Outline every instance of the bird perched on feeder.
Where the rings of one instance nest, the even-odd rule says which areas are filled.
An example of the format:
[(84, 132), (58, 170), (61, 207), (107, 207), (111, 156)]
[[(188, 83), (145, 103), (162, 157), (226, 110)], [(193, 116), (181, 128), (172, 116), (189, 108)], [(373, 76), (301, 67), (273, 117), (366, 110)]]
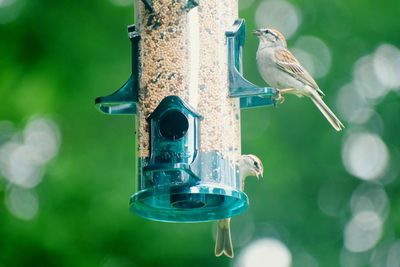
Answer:
[(274, 29), (267, 29), (260, 29), (253, 32), (259, 38), (259, 45), (256, 58), (259, 71), (263, 79), (269, 84), (279, 90), (279, 97), (283, 102), (282, 94), (288, 93), (297, 95), (299, 97), (306, 96), (310, 98), (333, 127), (338, 131), (345, 127), (336, 116), (323, 101), (322, 98), (324, 94), (315, 81), (288, 49), (286, 41), (283, 35), (278, 31)]
[[(215, 254), (217, 257), (223, 254), (229, 257), (233, 258), (234, 255), (231, 237), (230, 228), (230, 218), (226, 218), (217, 222), (217, 231), (215, 249)], [(257, 157), (253, 155), (242, 155), (238, 162), (239, 166), (240, 177), (241, 185), (241, 190), (244, 190), (245, 181), (246, 177), (251, 176), (255, 176), (258, 178), (263, 176), (263, 166), (261, 160)]]

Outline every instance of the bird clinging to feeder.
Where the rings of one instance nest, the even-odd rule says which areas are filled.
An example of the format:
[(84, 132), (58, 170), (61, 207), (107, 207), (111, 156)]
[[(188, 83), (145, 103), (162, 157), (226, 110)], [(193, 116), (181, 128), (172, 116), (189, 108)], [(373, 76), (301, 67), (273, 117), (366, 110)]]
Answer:
[[(224, 254), (232, 259), (234, 255), (232, 242), (230, 228), (230, 224), (231, 218), (226, 218), (217, 222), (217, 230), (215, 248), (215, 255), (218, 257)], [(264, 172), (262, 161), (257, 157), (253, 155), (242, 155), (239, 161), (240, 176), (241, 182), (241, 189), (244, 190), (245, 183), (245, 179), (250, 176), (254, 176), (258, 179), (263, 176), (263, 170)]]

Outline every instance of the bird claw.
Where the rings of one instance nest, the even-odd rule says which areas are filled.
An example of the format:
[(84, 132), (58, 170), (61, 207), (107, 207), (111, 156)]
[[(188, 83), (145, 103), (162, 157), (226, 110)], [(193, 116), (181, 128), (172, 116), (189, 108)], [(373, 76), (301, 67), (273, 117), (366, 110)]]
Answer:
[(279, 89), (278, 91), (277, 89), (278, 93), (278, 95), (273, 99), (277, 102), (275, 103), (282, 104), (285, 102), (285, 99), (282, 95)]

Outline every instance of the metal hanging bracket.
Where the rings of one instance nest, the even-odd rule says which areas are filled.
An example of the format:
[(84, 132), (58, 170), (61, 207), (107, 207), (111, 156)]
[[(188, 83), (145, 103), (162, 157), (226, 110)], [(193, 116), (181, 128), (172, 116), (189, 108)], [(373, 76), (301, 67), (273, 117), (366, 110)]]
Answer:
[(140, 37), (135, 29), (135, 25), (129, 25), (128, 28), (128, 35), (131, 41), (132, 47), (132, 72), (130, 77), (126, 83), (119, 89), (111, 95), (99, 97), (95, 99), (95, 103), (99, 110), (104, 113), (112, 115), (119, 114), (136, 114), (136, 104), (138, 100), (138, 91), (139, 87), (138, 74), (138, 44)]
[(229, 82), (230, 97), (240, 97), (240, 108), (250, 108), (260, 106), (267, 106), (276, 105), (278, 96), (278, 90), (271, 87), (260, 87), (252, 83), (243, 77), (242, 62), (242, 50), (245, 40), (245, 19), (237, 19), (230, 30), (226, 31), (227, 42), (228, 46), (228, 60)]

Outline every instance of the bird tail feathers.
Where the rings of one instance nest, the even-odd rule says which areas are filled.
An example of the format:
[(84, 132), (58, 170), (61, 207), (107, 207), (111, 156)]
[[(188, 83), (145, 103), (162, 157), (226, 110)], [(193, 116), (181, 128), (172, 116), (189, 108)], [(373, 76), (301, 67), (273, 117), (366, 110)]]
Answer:
[(226, 218), (228, 219), (224, 219), (217, 222), (217, 231), (215, 249), (215, 255), (218, 257), (224, 254), (229, 257), (232, 258), (234, 257), (233, 249), (230, 231), (230, 218)]
[(345, 128), (343, 124), (342, 123), (330, 109), (324, 102), (320, 96), (312, 93), (311, 98), (314, 103), (325, 117), (329, 122), (335, 129), (336, 131), (340, 131), (344, 128)]

